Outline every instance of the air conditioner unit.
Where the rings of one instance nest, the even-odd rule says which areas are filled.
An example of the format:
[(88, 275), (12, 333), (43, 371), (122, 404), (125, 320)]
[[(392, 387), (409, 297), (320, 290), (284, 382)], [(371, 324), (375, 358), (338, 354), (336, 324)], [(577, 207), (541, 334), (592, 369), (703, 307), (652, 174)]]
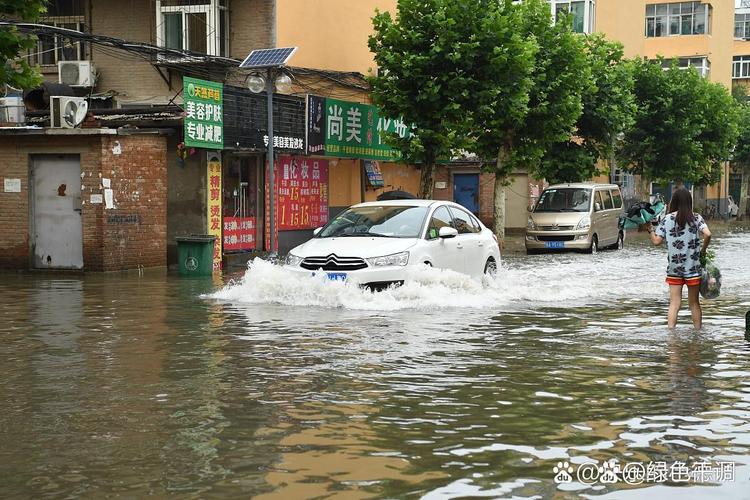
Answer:
[(81, 124), (85, 118), (88, 108), (88, 104), (84, 97), (54, 96), (50, 96), (50, 115), (51, 119), (50, 126), (56, 128), (74, 128)]
[(9, 123), (18, 125), (25, 123), (25, 106), (22, 97), (19, 96), (0, 98), (0, 123)]
[(68, 85), (72, 87), (93, 87), (95, 82), (96, 73), (95, 68), (90, 61), (60, 61), (58, 64), (58, 69), (59, 83)]

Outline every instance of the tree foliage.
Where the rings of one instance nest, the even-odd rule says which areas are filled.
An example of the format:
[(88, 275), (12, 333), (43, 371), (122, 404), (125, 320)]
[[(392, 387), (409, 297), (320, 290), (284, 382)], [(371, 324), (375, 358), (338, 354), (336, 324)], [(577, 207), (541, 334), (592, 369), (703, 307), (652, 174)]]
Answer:
[[(501, 4), (499, 15), (513, 23), (512, 34), (531, 44), (521, 56), (531, 62), (527, 73), (516, 74), (511, 84), (525, 91), (516, 95), (507, 95), (501, 91), (509, 82), (490, 78), (481, 80), (475, 103), (476, 113), (473, 122), (476, 140), (472, 146), (480, 158), (496, 158), (487, 170), (495, 173), (495, 201), (494, 231), (500, 238), (504, 238), (504, 187), (510, 174), (518, 168), (527, 168), (533, 172), (538, 172), (540, 162), (547, 148), (552, 144), (569, 140), (582, 110), (582, 95), (590, 88), (590, 70), (585, 57), (582, 38), (572, 32), (569, 17), (553, 25), (548, 2), (541, 0), (526, 0), (516, 5), (507, 0)], [(490, 67), (484, 71), (499, 75), (505, 71), (505, 62), (499, 58), (489, 58), (486, 63)], [(515, 57), (514, 53), (505, 57)]]
[(479, 59), (478, 23), (482, 23), (484, 7), (491, 2), (483, 0), (469, 0), (458, 2), (451, 0), (399, 0), (395, 19), (387, 12), (377, 13), (373, 19), (374, 32), (369, 39), (369, 47), (374, 54), (379, 73), (370, 79), (373, 100), (385, 116), (393, 119), (402, 118), (414, 127), (410, 138), (402, 138), (391, 135), (387, 137), (388, 142), (400, 151), (407, 163), (422, 165), (421, 197), (431, 197), (435, 162), (439, 158), (449, 158), (453, 152), (464, 146), (468, 137), (466, 105), (473, 83), (472, 67)]
[(565, 182), (577, 182), (589, 179), (600, 173), (596, 164), (602, 160), (610, 160), (614, 155), (614, 148), (619, 136), (629, 129), (633, 122), (636, 109), (633, 94), (633, 78), (630, 63), (623, 58), (623, 46), (618, 42), (608, 41), (602, 34), (592, 34), (585, 38), (585, 51), (591, 74), (591, 86), (582, 96), (583, 110), (575, 125), (575, 136), (564, 141), (553, 143), (547, 150), (536, 172), (539, 177), (547, 179), (550, 183)]
[(746, 91), (745, 87), (739, 85), (733, 88), (733, 95), (737, 102), (738, 118), (738, 133), (737, 140), (732, 155), (735, 171), (740, 174), (740, 199), (735, 201), (739, 204), (739, 216), (743, 218), (747, 211), (748, 185), (750, 182), (750, 103), (748, 103)]
[[(0, 32), (0, 85), (7, 85), (17, 88), (29, 88), (38, 84), (41, 80), (40, 76), (36, 70), (29, 65), (27, 60), (19, 56), (29, 49), (34, 48), (37, 39), (22, 34), (14, 27), (4, 27)], [(46, 11), (46, 0), (0, 0), (0, 18), (5, 18), (27, 21), (35, 21), (40, 15)]]
[(728, 90), (720, 84), (710, 82), (693, 69), (680, 70), (674, 62), (671, 68), (664, 70), (661, 61), (634, 61), (634, 92), (637, 108), (633, 127), (625, 134), (621, 156), (628, 162), (631, 171), (656, 181), (669, 182), (691, 182), (697, 184), (712, 184), (720, 180), (722, 163), (730, 158), (738, 133), (738, 110)]

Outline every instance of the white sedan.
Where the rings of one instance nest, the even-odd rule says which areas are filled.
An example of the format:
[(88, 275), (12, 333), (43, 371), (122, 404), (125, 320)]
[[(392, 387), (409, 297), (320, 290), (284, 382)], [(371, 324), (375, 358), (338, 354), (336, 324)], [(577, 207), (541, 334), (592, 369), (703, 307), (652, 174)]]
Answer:
[(409, 267), (426, 265), (456, 271), (479, 279), (485, 274), (494, 274), (500, 261), (500, 253), (496, 237), (481, 221), (461, 206), (451, 202), (428, 200), (394, 200), (362, 203), (349, 208), (315, 231), (312, 239), (292, 249), (286, 259), (285, 268), (296, 273), (312, 275), (323, 273), (331, 280), (344, 280), (375, 288), (404, 283)]

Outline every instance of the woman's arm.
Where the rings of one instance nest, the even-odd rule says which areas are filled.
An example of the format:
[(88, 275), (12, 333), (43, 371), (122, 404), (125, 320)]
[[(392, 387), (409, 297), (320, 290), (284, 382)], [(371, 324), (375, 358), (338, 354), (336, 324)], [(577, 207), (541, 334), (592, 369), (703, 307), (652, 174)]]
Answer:
[(648, 231), (653, 245), (657, 246), (662, 244), (664, 239), (661, 236), (657, 235), (653, 225), (649, 224), (648, 225)]
[(711, 240), (711, 233), (708, 227), (704, 226), (702, 231), (703, 235), (703, 239), (701, 251), (701, 255), (705, 255)]

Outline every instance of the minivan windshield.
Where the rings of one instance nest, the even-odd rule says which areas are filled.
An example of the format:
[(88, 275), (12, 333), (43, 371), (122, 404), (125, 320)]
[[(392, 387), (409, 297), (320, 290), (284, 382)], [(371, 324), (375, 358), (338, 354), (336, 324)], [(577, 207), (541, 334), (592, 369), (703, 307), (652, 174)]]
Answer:
[(536, 206), (533, 212), (588, 212), (591, 205), (591, 188), (552, 188), (544, 191), (540, 197)]
[(318, 233), (317, 238), (342, 237), (378, 237), (417, 238), (421, 233), (428, 209), (427, 207), (415, 206), (369, 206), (353, 207), (338, 215)]

